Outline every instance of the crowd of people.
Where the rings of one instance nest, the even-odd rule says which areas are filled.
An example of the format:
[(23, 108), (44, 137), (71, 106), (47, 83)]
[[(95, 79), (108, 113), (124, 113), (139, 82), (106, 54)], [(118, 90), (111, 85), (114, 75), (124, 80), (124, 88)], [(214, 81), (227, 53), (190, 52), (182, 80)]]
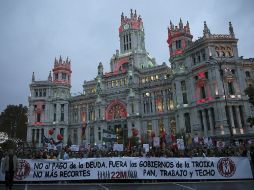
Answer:
[[(241, 156), (247, 156), (251, 159), (254, 159), (254, 144), (250, 145), (246, 144), (241, 144), (237, 146), (232, 146), (218, 147), (214, 146), (210, 147), (199, 145), (188, 147), (180, 151), (177, 146), (172, 145), (164, 148), (158, 147), (152, 147), (148, 150), (140, 146), (135, 146), (131, 148), (127, 148), (122, 151), (113, 150), (113, 148), (105, 150), (94, 147), (88, 149), (84, 148), (78, 149), (80, 150), (72, 151), (70, 147), (66, 146), (59, 149), (49, 149), (45, 148), (43, 149), (29, 148), (17, 149), (15, 153), (16, 153), (17, 157), (23, 159), (60, 159), (67, 160), (65, 159), (84, 158), (89, 158), (112, 157), (218, 157)], [(0, 157), (5, 153), (0, 150)]]

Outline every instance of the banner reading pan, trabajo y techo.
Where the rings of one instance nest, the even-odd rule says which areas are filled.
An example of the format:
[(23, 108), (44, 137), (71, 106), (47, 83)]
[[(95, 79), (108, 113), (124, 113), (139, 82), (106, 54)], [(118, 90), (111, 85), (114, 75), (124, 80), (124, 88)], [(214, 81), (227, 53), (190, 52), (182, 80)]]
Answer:
[[(141, 157), (143, 158), (131, 157), (113, 157), (111, 158), (91, 158), (64, 160), (37, 160), (25, 159), (19, 160), (19, 169), (15, 176), (15, 181), (45, 181), (68, 180), (89, 180), (93, 179), (97, 180), (112, 179), (173, 179), (181, 180), (202, 179), (248, 179), (252, 178), (252, 173), (249, 161), (247, 157), (222, 157), (218, 158), (214, 157), (177, 158), (159, 158), (155, 157), (149, 158)], [(0, 173), (0, 180), (4, 181), (4, 174)]]

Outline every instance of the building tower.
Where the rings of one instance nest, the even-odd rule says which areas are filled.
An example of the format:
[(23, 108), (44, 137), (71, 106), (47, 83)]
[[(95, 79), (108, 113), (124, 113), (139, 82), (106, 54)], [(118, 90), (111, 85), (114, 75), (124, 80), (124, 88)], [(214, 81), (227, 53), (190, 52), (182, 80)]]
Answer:
[(134, 11), (134, 15), (132, 10), (131, 8), (130, 18), (129, 18), (122, 13), (121, 18), (121, 24), (119, 28), (120, 46), (120, 53), (125, 53), (130, 52), (134, 50), (139, 51), (145, 51), (144, 30), (143, 26), (143, 22), (141, 16), (137, 16), (136, 10)]
[(184, 27), (182, 21), (180, 18), (179, 26), (174, 26), (170, 20), (170, 26), (168, 29), (168, 38), (167, 42), (169, 46), (170, 60), (172, 68), (175, 73), (182, 72), (184, 69), (183, 58), (184, 50), (191, 44), (193, 36), (191, 35), (188, 20), (187, 23)]
[(64, 62), (61, 57), (61, 55), (58, 61), (55, 57), (55, 59), (53, 71), (53, 83), (58, 84), (60, 84), (70, 86), (71, 84), (71, 73), (72, 73), (70, 64), (70, 60), (67, 58)]
[[(143, 24), (143, 21), (140, 15), (138, 17), (135, 9), (134, 14), (132, 10), (133, 9), (131, 9), (129, 18), (122, 13), (121, 18), (121, 23), (119, 29), (120, 47), (120, 51), (116, 49), (116, 53), (112, 56), (110, 63), (111, 70), (115, 75), (121, 73), (126, 73), (130, 67), (135, 67), (140, 69), (145, 68), (152, 67), (156, 65), (155, 59), (151, 57), (145, 48), (145, 36)], [(130, 63), (130, 57), (133, 57), (133, 64)]]

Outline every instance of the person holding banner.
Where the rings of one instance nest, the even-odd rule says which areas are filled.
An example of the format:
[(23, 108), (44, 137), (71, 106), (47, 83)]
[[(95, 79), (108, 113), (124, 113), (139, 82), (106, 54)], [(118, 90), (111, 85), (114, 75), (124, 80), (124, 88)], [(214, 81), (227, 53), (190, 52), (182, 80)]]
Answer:
[(18, 169), (18, 161), (17, 157), (12, 149), (11, 148), (2, 160), (1, 165), (2, 174), (3, 173), (5, 173), (5, 182), (6, 190), (8, 190), (12, 189), (13, 182), (14, 176)]

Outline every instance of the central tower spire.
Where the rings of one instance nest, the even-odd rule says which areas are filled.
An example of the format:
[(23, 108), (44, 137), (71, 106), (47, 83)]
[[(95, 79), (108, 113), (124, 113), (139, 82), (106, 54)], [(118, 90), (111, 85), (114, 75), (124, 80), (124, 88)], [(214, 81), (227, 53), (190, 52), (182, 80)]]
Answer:
[(119, 28), (120, 46), (120, 53), (124, 53), (131, 52), (134, 50), (145, 51), (144, 33), (143, 22), (141, 16), (137, 16), (136, 9), (133, 14), (132, 8), (130, 11), (130, 18), (129, 18), (122, 13), (121, 18), (121, 24)]

